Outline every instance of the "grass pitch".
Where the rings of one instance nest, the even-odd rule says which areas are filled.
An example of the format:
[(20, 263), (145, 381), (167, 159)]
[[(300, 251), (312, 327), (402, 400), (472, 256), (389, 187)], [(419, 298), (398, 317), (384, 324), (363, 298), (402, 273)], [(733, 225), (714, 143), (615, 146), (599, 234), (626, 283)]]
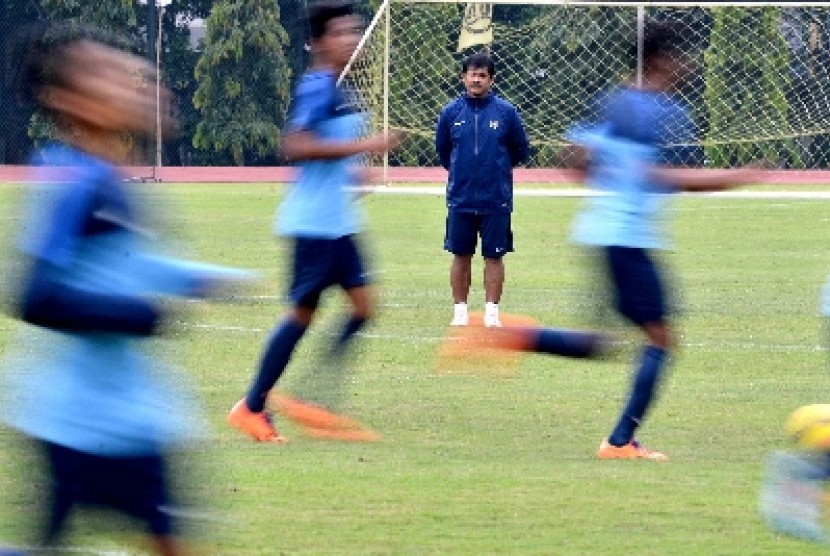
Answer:
[[(280, 425), (292, 441), (283, 447), (255, 445), (225, 426), (225, 414), (246, 389), (265, 337), (280, 313), (286, 255), (269, 231), (281, 188), (269, 185), (175, 186), (144, 186), (176, 236), (200, 259), (259, 270), (265, 280), (237, 302), (192, 306), (167, 344), (175, 359), (188, 371), (211, 426), (211, 439), (183, 457), (180, 486), (186, 499), (198, 501), (195, 540), (198, 554), (244, 555), (301, 554), (819, 554), (824, 548), (774, 535), (763, 526), (756, 509), (763, 457), (784, 445), (781, 431), (785, 417), (798, 405), (829, 401), (826, 331), (817, 315), (819, 292), (828, 272), (828, 201), (727, 199), (701, 196), (676, 198), (672, 226), (676, 252), (666, 254), (683, 311), (678, 319), (681, 347), (655, 406), (639, 436), (644, 443), (670, 455), (670, 463), (596, 461), (593, 454), (614, 421), (628, 387), (634, 346), (615, 362), (582, 362), (539, 356), (524, 356), (512, 378), (435, 373), (434, 356), (452, 314), (448, 280), (449, 255), (442, 251), (445, 212), (442, 196), (371, 196), (365, 199), (370, 232), (368, 248), (378, 272), (381, 313), (360, 344), (346, 403), (351, 413), (384, 435), (377, 444), (340, 444), (304, 438), (291, 424)], [(516, 252), (506, 258), (507, 276), (502, 311), (527, 315), (549, 325), (580, 326), (595, 323), (585, 256), (568, 243), (568, 230), (580, 199), (520, 197), (514, 217)], [(0, 429), (0, 540), (25, 543), (27, 519), (43, 486), (32, 457), (8, 431)], [(341, 299), (331, 296), (312, 334), (303, 341), (284, 380), (287, 390), (320, 361), (314, 356), (335, 324)], [(127, 550), (120, 524), (81, 515), (69, 544)], [(481, 260), (475, 259), (471, 310), (482, 309)], [(19, 213), (9, 208), (2, 220), (5, 238), (19, 224)], [(16, 323), (7, 317), (0, 322), (0, 346), (8, 342)], [(12, 207), (17, 188), (0, 189), (3, 206)]]

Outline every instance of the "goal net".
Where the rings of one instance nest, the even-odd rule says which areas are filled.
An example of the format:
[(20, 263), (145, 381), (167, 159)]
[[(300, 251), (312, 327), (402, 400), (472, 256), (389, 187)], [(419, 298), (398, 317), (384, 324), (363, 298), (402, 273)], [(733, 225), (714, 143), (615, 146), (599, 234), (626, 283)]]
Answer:
[[(393, 166), (438, 166), (433, 141), (435, 123), (442, 106), (463, 92), (460, 77), (460, 61), (471, 53), (485, 51), (493, 56), (496, 66), (495, 92), (517, 105), (531, 139), (532, 154), (527, 167), (549, 167), (561, 164), (560, 152), (566, 143), (562, 133), (579, 121), (591, 121), (599, 94), (628, 77), (638, 80), (642, 31), (653, 21), (673, 20), (682, 31), (686, 78), (678, 93), (692, 113), (696, 129), (694, 142), (666, 149), (677, 163), (700, 167), (732, 167), (764, 156), (783, 168), (825, 168), (830, 166), (830, 3), (808, 2), (710, 2), (660, 3), (550, 1), (543, 3), (463, 3), (432, 1), (386, 0), (377, 11), (358, 52), (342, 78), (358, 91), (376, 130), (398, 128), (408, 131), (408, 140), (383, 163)], [(472, 37), (480, 43), (465, 46), (459, 42)]]

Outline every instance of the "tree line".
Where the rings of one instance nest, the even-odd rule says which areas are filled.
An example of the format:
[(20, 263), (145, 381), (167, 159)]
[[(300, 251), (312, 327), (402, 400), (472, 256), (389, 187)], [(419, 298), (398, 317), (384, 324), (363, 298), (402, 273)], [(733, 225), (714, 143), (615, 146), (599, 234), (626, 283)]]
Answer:
[[(693, 163), (727, 167), (760, 156), (776, 158), (782, 167), (830, 167), (829, 104), (825, 96), (830, 79), (830, 9), (785, 7), (750, 10), (730, 8), (685, 10), (649, 8), (648, 17), (681, 19), (690, 29), (706, 31), (688, 34), (695, 50), (702, 53), (700, 66), (684, 92), (692, 107), (702, 140)], [(293, 84), (308, 64), (304, 15), (307, 0), (175, 0), (163, 10), (161, 68), (163, 81), (173, 90), (181, 125), (179, 135), (164, 142), (164, 165), (279, 165), (277, 150)], [(600, 90), (631, 66), (631, 53), (614, 52), (616, 48), (629, 49), (631, 24), (610, 7), (594, 7), (575, 25), (557, 26), (545, 34), (528, 34), (526, 47), (499, 53), (503, 67), (523, 64), (525, 53), (566, 52), (571, 57), (570, 75), (558, 75), (559, 66), (553, 65), (532, 85), (499, 81), (505, 96), (528, 99), (528, 105), (544, 100), (545, 112), (522, 111), (527, 123), (552, 138), (563, 130), (551, 127), (551, 112), (562, 122), (579, 118), (585, 90)], [(15, 97), (13, 86), (16, 65), (9, 48), (17, 30), (36, 21), (74, 21), (94, 25), (124, 37), (135, 53), (148, 57), (155, 65), (155, 45), (150, 44), (157, 11), (137, 0), (0, 0), (0, 163), (22, 164), (34, 144), (48, 136), (48, 125)], [(442, 85), (432, 72), (456, 74), (458, 57), (442, 43), (453, 44), (458, 26), (457, 4), (434, 6), (441, 12), (438, 26), (419, 20), (414, 13), (402, 12), (411, 34), (424, 38), (407, 52), (394, 53), (390, 102), (424, 114), (436, 114), (444, 102), (457, 91)], [(496, 5), (496, 19), (519, 28), (540, 17), (542, 6)], [(398, 163), (425, 164), (433, 154), (428, 131), (411, 141), (423, 143), (423, 149), (414, 149)], [(538, 146), (535, 161), (544, 166), (555, 159), (555, 146)], [(201, 40), (193, 40), (190, 22), (204, 19), (207, 31)], [(361, 0), (360, 7), (368, 21), (381, 0)], [(136, 147), (145, 162), (152, 157), (150, 144)], [(743, 136), (754, 138), (747, 141), (723, 140)], [(419, 63), (405, 64), (405, 54)], [(510, 92), (510, 86), (525, 88)]]
[[(163, 163), (171, 165), (236, 165), (277, 163), (276, 148), (287, 109), (294, 78), (302, 72), (307, 62), (303, 0), (175, 0), (163, 10), (161, 26), (162, 45), (161, 66), (162, 79), (173, 92), (181, 126), (178, 136), (164, 142)], [(15, 94), (14, 79), (18, 61), (12, 59), (12, 44), (18, 32), (34, 22), (66, 21), (95, 26), (124, 38), (135, 54), (147, 56), (155, 66), (155, 44), (150, 44), (157, 13), (153, 1), (116, 0), (0, 0), (0, 142), (0, 163), (23, 164), (33, 145), (49, 133), (44, 124)], [(206, 36), (196, 43), (191, 36), (190, 23), (195, 20), (206, 20)]]

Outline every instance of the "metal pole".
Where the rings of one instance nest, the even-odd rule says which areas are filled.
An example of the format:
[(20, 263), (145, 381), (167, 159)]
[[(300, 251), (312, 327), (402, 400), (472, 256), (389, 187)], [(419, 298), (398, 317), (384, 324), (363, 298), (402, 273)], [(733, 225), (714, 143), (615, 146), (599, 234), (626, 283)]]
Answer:
[[(390, 55), (391, 27), (391, 3), (386, 4), (385, 31), (384, 66), (383, 72), (384, 76), (383, 97), (383, 129), (385, 134), (389, 132), (389, 77)], [(388, 150), (383, 153), (383, 183), (389, 186), (389, 153)]]
[[(147, 7), (147, 57), (152, 65), (153, 61), (156, 42), (156, 0), (147, 0)], [(155, 180), (155, 161), (153, 139), (149, 139), (147, 147), (147, 160), (152, 162), (152, 175), (151, 179)]]
[(645, 24), (645, 8), (641, 3), (637, 8), (637, 55), (636, 78), (636, 84), (638, 88), (642, 87), (643, 75), (643, 47)]
[(158, 6), (158, 28), (156, 50), (156, 119), (155, 127), (156, 129), (155, 162), (155, 167), (162, 168), (162, 136), (160, 99), (161, 79), (161, 53), (163, 29), (163, 21), (164, 5)]

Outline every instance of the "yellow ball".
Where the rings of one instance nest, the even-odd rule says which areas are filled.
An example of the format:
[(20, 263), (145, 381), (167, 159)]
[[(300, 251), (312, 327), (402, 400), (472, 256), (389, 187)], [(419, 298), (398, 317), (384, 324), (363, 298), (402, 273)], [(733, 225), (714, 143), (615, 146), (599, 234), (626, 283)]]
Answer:
[(813, 404), (803, 406), (795, 410), (788, 418), (785, 428), (786, 436), (800, 448), (808, 450), (830, 450), (830, 404)]

